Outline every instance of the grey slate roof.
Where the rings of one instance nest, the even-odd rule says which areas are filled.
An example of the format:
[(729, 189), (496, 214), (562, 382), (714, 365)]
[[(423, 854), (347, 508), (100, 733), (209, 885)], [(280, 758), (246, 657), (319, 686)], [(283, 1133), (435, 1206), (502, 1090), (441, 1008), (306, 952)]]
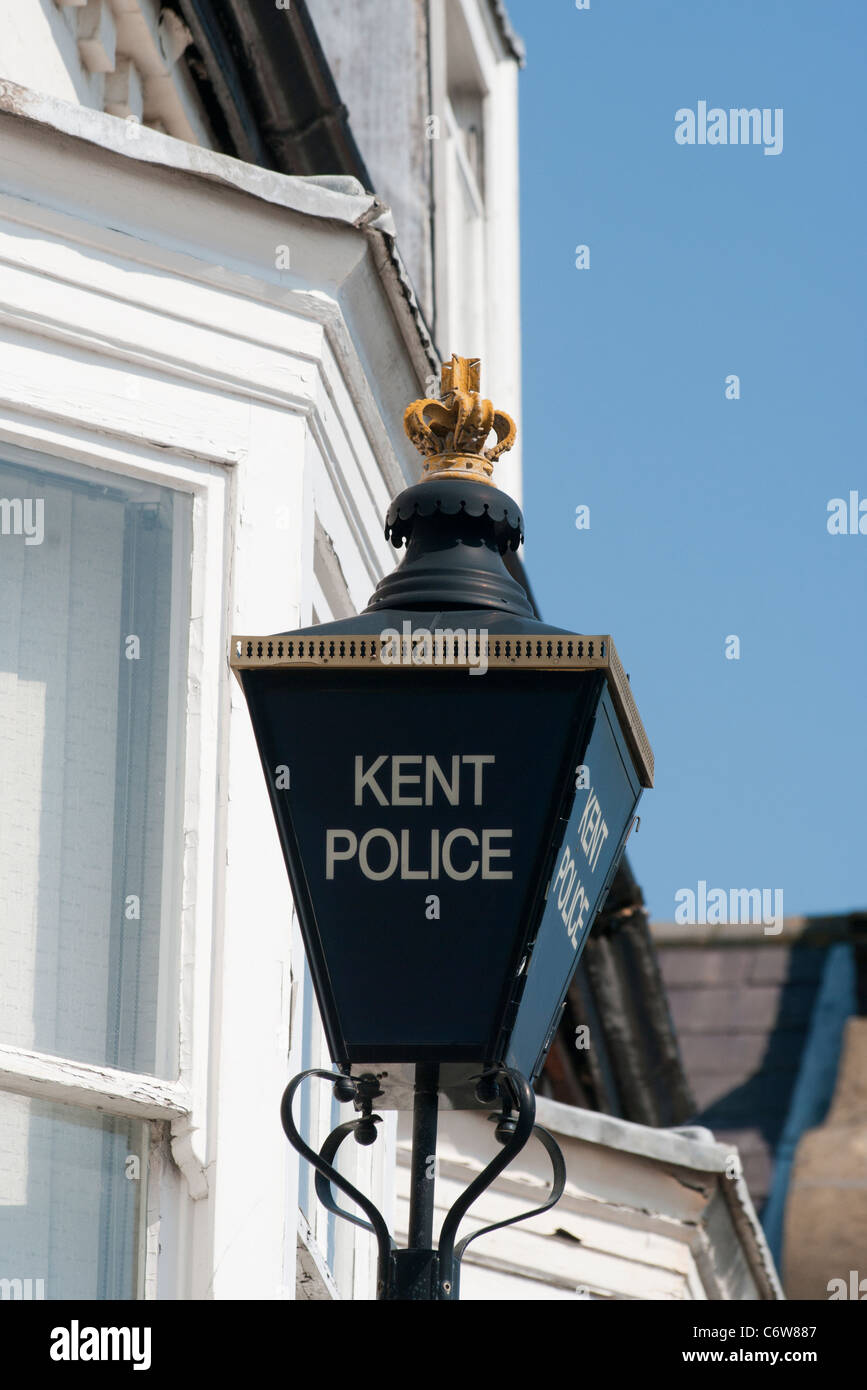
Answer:
[(779, 937), (755, 936), (755, 927), (684, 927), (656, 922), (651, 928), (688, 1079), (698, 1106), (690, 1121), (710, 1128), (719, 1142), (732, 1144), (740, 1152), (746, 1183), (760, 1212), (770, 1188), (774, 1154), (782, 1133), (801, 1066), (814, 1007), (820, 989), (827, 948), (836, 941), (856, 941), (863, 930), (863, 913), (825, 919), (787, 919)]

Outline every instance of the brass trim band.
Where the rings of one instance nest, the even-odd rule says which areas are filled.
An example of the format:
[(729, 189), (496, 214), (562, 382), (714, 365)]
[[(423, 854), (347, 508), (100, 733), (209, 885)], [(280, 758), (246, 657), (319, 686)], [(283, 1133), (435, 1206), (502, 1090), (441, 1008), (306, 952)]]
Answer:
[[(611, 636), (547, 635), (541, 637), (487, 633), (481, 630), (469, 634), (470, 641), (480, 644), (477, 650), (485, 652), (488, 669), (561, 670), (603, 670), (606, 674), (609, 690), (641, 773), (643, 786), (653, 786), (654, 757), (626, 675)], [(232, 637), (230, 666), (236, 673), (245, 669), (369, 668), (386, 666), (396, 671), (417, 670), (422, 663), (427, 669), (454, 669), (475, 664), (475, 658), (468, 649), (468, 633), (462, 629), (431, 632), (436, 648), (436, 661), (420, 663), (383, 659), (384, 638), (378, 633), (335, 636)]]

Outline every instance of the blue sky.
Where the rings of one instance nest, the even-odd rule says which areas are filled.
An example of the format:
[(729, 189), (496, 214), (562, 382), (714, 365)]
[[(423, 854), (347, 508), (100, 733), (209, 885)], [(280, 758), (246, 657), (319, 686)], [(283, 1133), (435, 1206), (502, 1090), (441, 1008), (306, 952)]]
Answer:
[[(641, 830), (630, 841), (630, 857), (654, 919), (672, 920), (677, 890), (705, 880), (710, 887), (783, 889), (785, 915), (867, 908), (867, 535), (829, 535), (828, 502), (856, 490), (867, 501), (865, 442), (864, 96), (867, 7), (862, 0), (591, 0), (590, 11), (577, 11), (572, 0), (510, 0), (509, 12), (529, 51), (520, 82), (524, 393), (522, 417), (527, 566), (544, 619), (573, 630), (614, 635), (656, 755), (657, 786), (643, 798)], [(766, 156), (761, 145), (681, 145), (675, 142), (675, 111), (711, 107), (783, 108), (783, 152)], [(577, 245), (590, 246), (590, 269), (575, 269)], [(740, 377), (740, 400), (725, 399), (728, 375)], [(578, 505), (590, 506), (590, 529), (574, 527)], [(724, 656), (729, 635), (740, 637), (740, 660)]]

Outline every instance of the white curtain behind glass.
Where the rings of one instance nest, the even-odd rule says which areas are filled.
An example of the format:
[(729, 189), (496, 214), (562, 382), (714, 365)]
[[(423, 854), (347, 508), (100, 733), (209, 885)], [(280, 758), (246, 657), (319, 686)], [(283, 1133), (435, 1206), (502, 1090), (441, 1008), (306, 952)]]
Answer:
[[(0, 814), (0, 895), (3, 970), (0, 974), (0, 1038), (14, 1045), (91, 1061), (105, 1060), (108, 953), (105, 948), (110, 934), (119, 635), (124, 529), (124, 505), (41, 483), (38, 492), (44, 499), (45, 535), (41, 545), (28, 546), (22, 536), (0, 536), (0, 571), (3, 599), (0, 609), (0, 729), (4, 783)], [(21, 493), (24, 476), (0, 469), (0, 492), (7, 498)]]
[[(183, 726), (190, 500), (155, 487), (91, 469), (0, 458), (0, 1043), (131, 1071), (175, 1074), (170, 1040), (157, 1037), (158, 996), (177, 987), (176, 916), (171, 858), (176, 852), (182, 748), (168, 746), (167, 729)], [(46, 1297), (134, 1297), (138, 1264), (137, 1227), (141, 1179), (127, 1177), (126, 1158), (141, 1147), (141, 1127), (73, 1107), (39, 1103), (0, 1093), (0, 1278), (46, 1279)], [(30, 544), (4, 501), (42, 501), (44, 533), (39, 544)], [(175, 1007), (164, 998), (161, 1011), (176, 1037)], [(172, 575), (184, 575), (183, 593), (172, 593)], [(180, 546), (188, 564), (173, 565), (173, 546)], [(170, 722), (169, 700), (181, 702)]]
[[(22, 1096), (0, 1093), (0, 1279), (31, 1281), (32, 1297), (88, 1299), (131, 1299), (139, 1292), (142, 1175), (146, 1170), (142, 1123), (65, 1105), (31, 1100)], [(129, 1159), (138, 1158), (140, 1177), (126, 1175), (136, 1173)]]
[(166, 915), (163, 886), (166, 796), (168, 700), (183, 697), (183, 689), (169, 692), (173, 503), (166, 491), (126, 482), (78, 469), (75, 479), (0, 465), (0, 498), (35, 497), (45, 505), (43, 543), (28, 545), (24, 535), (0, 534), (0, 1040), (24, 1048), (145, 1072), (158, 1070), (157, 1001), (160, 973), (160, 928)]

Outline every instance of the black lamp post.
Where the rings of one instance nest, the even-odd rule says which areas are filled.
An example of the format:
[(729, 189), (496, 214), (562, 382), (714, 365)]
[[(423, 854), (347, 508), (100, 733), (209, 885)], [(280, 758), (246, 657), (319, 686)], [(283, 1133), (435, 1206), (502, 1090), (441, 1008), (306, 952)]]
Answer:
[[(536, 621), (525, 592), (504, 566), (503, 554), (524, 538), (518, 505), (491, 484), (493, 461), (515, 440), (513, 422), (479, 396), (479, 362), (455, 357), (443, 370), (442, 400), (417, 401), (406, 410), (405, 429), (425, 457), (423, 480), (391, 503), (385, 534), (407, 553), (358, 617), (268, 638), (233, 637), (232, 665), (246, 694), (336, 1074), (318, 1071), (360, 1115), (334, 1131), (318, 1156), (302, 1141), (291, 1115), (292, 1096), (307, 1072), (290, 1083), (283, 1102), (283, 1125), (294, 1146), (316, 1166), (319, 1199), (338, 1213), (331, 1185), (348, 1192), (367, 1214), (380, 1248), (380, 1298), (456, 1298), (462, 1245), (455, 1242), (462, 1214), (536, 1131), (552, 1158), (555, 1179), (545, 1207), (558, 1200), (566, 1174), (555, 1141), (535, 1124), (532, 1085), (547, 1055), (584, 942), (620, 861), (642, 788), (652, 785), (652, 754), (611, 638), (574, 635)], [(414, 1109), (409, 1248), (395, 1251), (381, 1214), (332, 1167), (338, 1146), (351, 1133), (363, 1144), (376, 1139), (374, 1106)], [(437, 1108), (502, 1107), (496, 1131), (502, 1150), (445, 1217), (437, 1251), (431, 1247)], [(498, 444), (484, 450), (492, 429)]]

